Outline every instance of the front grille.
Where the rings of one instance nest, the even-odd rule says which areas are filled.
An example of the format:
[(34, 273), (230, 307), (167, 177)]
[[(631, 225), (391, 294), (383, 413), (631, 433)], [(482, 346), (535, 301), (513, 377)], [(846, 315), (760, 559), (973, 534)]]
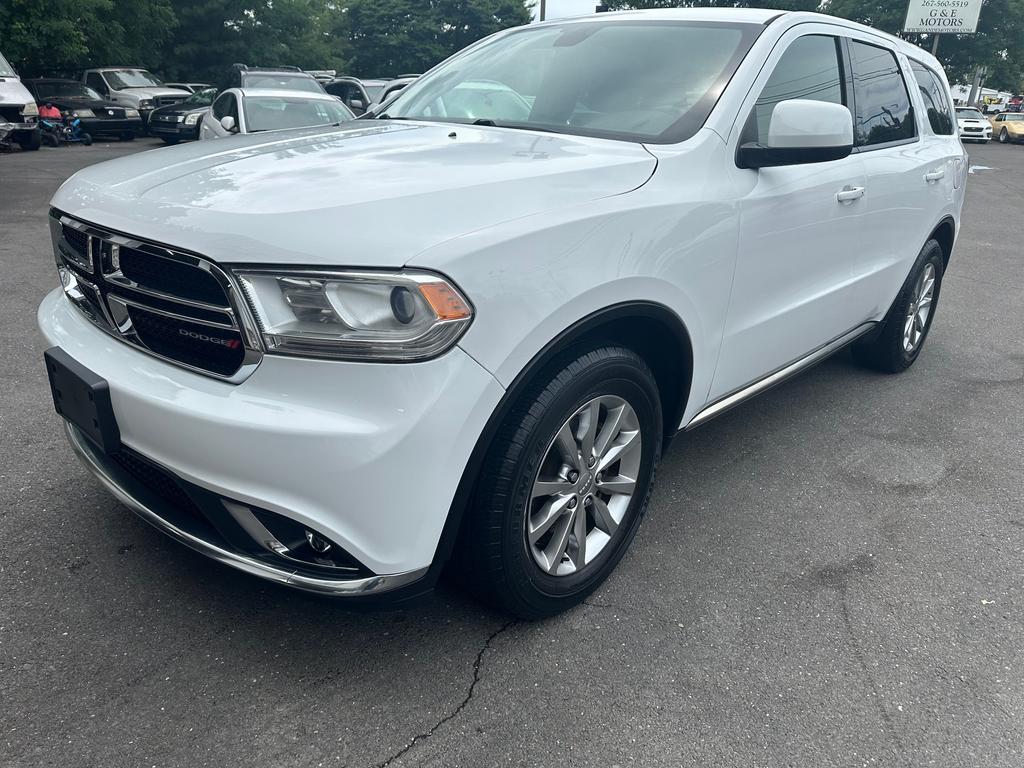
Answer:
[(119, 450), (110, 457), (128, 474), (171, 507), (201, 519), (205, 519), (198, 507), (169, 473), (125, 446), (121, 446)]
[(185, 99), (184, 95), (181, 96), (163, 96), (155, 98), (155, 102), (158, 107), (160, 107), (179, 103)]
[(259, 361), (261, 352), (252, 340), (259, 336), (246, 322), (246, 315), (226, 273), (207, 259), (116, 233), (107, 232), (52, 211), (51, 228), (58, 265), (67, 297), (94, 323), (107, 332), (160, 358), (217, 377), (239, 382)]
[(241, 366), (244, 353), (242, 337), (236, 329), (223, 329), (173, 318), (136, 307), (130, 307), (129, 312), (135, 330), (144, 345), (161, 356), (176, 360), (192, 367), (208, 370), (223, 376), (229, 376)]
[(22, 111), (25, 105), (0, 105), (0, 122), (23, 123), (25, 120), (22, 115)]
[(211, 273), (202, 271), (186, 263), (130, 248), (121, 247), (120, 252), (120, 268), (125, 277), (143, 287), (182, 298), (227, 307), (229, 303), (224, 288)]

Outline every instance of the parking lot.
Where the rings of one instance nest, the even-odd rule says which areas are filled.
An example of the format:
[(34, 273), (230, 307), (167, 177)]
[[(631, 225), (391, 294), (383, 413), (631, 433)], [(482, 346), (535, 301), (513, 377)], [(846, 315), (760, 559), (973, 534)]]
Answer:
[(46, 224), (46, 203), (63, 179), (88, 164), (161, 145), (147, 139), (0, 155), (2, 430), (0, 445), (0, 764), (15, 766), (627, 766), (1020, 766), (1024, 760), (1024, 349), (1023, 146), (972, 146), (964, 224), (928, 344), (914, 368), (896, 377), (866, 372), (843, 354), (676, 441), (663, 461), (647, 519), (617, 572), (585, 605), (541, 624), (509, 623), (445, 585), (434, 598), (400, 611), (358, 613), (236, 573), (176, 545), (119, 505), (74, 461), (50, 400), (34, 313), (40, 300), (57, 282)]

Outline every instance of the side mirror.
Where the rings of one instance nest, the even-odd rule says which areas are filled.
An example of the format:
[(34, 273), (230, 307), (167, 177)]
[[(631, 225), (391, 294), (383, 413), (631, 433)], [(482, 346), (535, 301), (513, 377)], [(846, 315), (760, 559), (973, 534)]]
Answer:
[(770, 120), (767, 141), (763, 144), (751, 142), (740, 145), (736, 163), (743, 168), (758, 168), (824, 162), (844, 158), (853, 151), (853, 122), (851, 113), (845, 105), (809, 100), (794, 99), (780, 102), (775, 106)]
[(226, 131), (231, 132), (235, 132), (237, 129), (235, 120), (233, 116), (229, 115), (226, 115), (219, 120), (220, 124)]

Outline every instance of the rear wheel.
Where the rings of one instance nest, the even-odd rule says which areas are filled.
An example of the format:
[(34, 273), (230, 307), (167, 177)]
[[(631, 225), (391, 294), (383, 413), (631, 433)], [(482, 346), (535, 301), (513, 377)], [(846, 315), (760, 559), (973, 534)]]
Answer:
[(926, 339), (937, 307), (944, 267), (944, 255), (941, 247), (936, 240), (929, 240), (920, 253), (911, 272), (885, 319), (879, 332), (867, 341), (856, 344), (853, 349), (854, 357), (862, 364), (883, 372), (898, 373), (910, 367), (918, 357)]
[(662, 444), (661, 406), (657, 386), (649, 367), (635, 352), (616, 345), (566, 353), (545, 370), (512, 410), (489, 449), (469, 517), (463, 529), (458, 554), (469, 585), (483, 599), (520, 618), (535, 619), (568, 609), (594, 591), (616, 566), (634, 536), (647, 501)]
[(1007, 130), (1004, 126), (1000, 132), (999, 137), (999, 141), (1004, 144), (1009, 142), (1009, 135)]

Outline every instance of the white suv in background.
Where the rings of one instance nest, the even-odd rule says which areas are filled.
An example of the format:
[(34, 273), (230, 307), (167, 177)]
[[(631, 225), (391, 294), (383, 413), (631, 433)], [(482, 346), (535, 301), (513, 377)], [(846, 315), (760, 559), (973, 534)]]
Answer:
[(599, 15), (508, 30), (476, 43), (410, 85), (383, 112), (339, 126), (233, 137), (131, 156), (87, 168), (66, 182), (53, 198), (50, 223), (61, 282), (38, 309), (54, 399), (76, 453), (120, 500), (179, 541), (237, 569), (293, 587), (355, 599), (408, 597), (432, 586), (446, 562), (457, 565), (474, 591), (517, 616), (539, 617), (573, 606), (594, 590), (619, 562), (640, 523), (657, 463), (669, 440), (852, 343), (857, 360), (892, 374), (912, 366), (925, 344), (959, 228), (966, 169), (946, 78), (927, 51), (864, 26), (816, 14), (737, 9), (685, 9)]

